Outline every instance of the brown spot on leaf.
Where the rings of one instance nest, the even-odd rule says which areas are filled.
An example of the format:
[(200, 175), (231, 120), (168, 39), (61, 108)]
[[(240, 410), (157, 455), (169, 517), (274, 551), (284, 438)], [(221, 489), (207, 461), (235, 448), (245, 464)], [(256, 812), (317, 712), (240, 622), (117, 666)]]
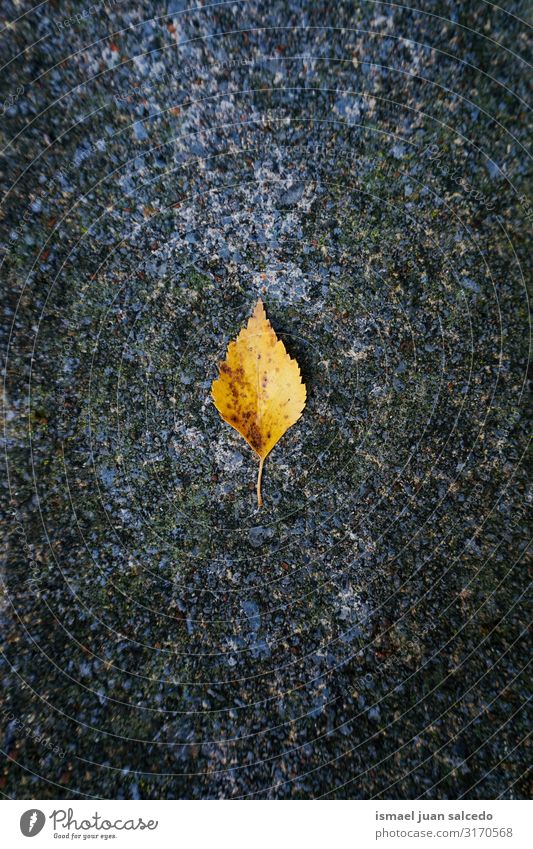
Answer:
[(248, 437), (251, 444), (255, 450), (259, 452), (263, 446), (263, 439), (260, 431), (255, 421), (250, 424), (248, 433)]

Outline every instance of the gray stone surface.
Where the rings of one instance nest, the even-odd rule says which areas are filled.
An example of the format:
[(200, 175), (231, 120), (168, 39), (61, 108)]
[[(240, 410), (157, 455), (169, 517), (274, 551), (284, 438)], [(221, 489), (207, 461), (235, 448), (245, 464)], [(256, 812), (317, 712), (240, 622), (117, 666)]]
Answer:
[[(168, 4), (110, 3), (97, 9), (80, 3), (4, 4), (2, 41), (4, 110), (1, 126), (3, 339), (6, 353), (3, 618), (2, 794), (22, 798), (458, 798), (520, 798), (530, 795), (523, 741), (527, 732), (527, 560), (531, 495), (524, 463), (530, 419), (525, 401), (529, 338), (526, 286), (530, 224), (526, 57), (532, 46), (523, 4), (453, 3), (400, 4), (296, 0), (207, 4), (190, 11), (174, 0)], [(277, 332), (300, 363), (309, 394), (305, 414), (276, 447), (264, 468), (264, 510), (255, 507), (256, 460), (238, 435), (221, 421), (208, 396), (218, 361), (248, 315), (260, 295)]]

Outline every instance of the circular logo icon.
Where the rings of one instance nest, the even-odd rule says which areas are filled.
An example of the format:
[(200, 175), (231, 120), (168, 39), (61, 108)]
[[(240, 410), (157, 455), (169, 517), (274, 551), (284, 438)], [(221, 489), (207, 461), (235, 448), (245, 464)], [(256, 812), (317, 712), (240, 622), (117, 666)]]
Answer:
[(44, 826), (46, 818), (43, 812), (37, 809), (30, 809), (23, 813), (20, 819), (20, 829), (23, 835), (27, 837), (32, 837), (38, 834)]

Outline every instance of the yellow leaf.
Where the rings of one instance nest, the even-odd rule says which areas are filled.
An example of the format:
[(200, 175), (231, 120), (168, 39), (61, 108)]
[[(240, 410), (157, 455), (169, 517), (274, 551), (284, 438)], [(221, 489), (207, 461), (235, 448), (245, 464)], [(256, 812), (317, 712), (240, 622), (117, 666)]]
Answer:
[(266, 316), (263, 304), (260, 298), (246, 327), (241, 330), (236, 340), (229, 344), (225, 361), (219, 364), (219, 378), (214, 381), (211, 388), (214, 403), (222, 418), (240, 433), (260, 458), (257, 482), (257, 493), (258, 505), (262, 507), (261, 482), (264, 460), (286, 431), (300, 418), (306, 402), (306, 387), (302, 382), (298, 363), (289, 356), (282, 341), (278, 339)]

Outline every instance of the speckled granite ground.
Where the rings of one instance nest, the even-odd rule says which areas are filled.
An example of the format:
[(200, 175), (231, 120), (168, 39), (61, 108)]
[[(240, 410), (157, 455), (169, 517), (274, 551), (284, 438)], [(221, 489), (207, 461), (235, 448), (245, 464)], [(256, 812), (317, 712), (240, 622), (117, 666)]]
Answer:
[[(523, 798), (531, 793), (524, 742), (528, 732), (527, 555), (532, 494), (527, 482), (528, 251), (533, 208), (528, 200), (528, 3), (430, 2), (401, 4), (312, 0), (215, 3), (186, 12), (184, 2), (48, 3), (36, 7), (5, 2), (2, 11), (1, 227), (7, 476), (3, 484), (5, 534), (1, 793), (10, 798), (203, 798)], [(301, 365), (309, 399), (305, 415), (277, 446), (265, 467), (263, 511), (254, 506), (256, 460), (237, 434), (221, 422), (208, 395), (216, 364), (261, 294), (278, 334)]]

